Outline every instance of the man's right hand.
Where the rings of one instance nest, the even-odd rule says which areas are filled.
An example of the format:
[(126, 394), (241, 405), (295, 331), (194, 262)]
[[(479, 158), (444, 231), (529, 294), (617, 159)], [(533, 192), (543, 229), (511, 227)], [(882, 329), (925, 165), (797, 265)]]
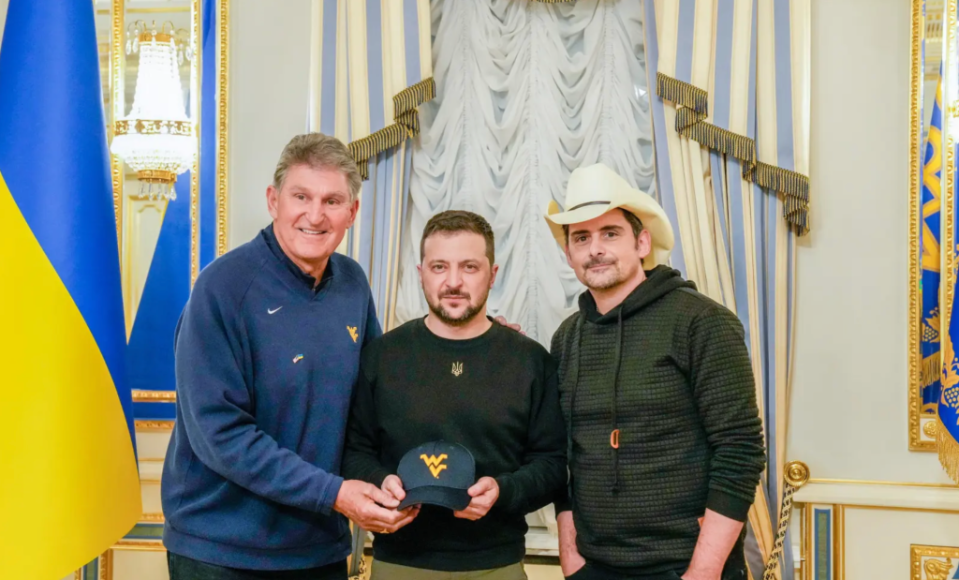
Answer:
[(567, 510), (559, 513), (556, 517), (558, 526), (559, 536), (559, 553), (561, 570), (564, 576), (568, 578), (583, 568), (586, 564), (585, 560), (578, 551), (576, 543), (576, 533), (575, 526), (572, 515), (572, 511)]
[(375, 533), (392, 533), (410, 523), (418, 515), (418, 510), (410, 508), (400, 511), (394, 509), (401, 503), (396, 498), (371, 484), (356, 480), (345, 480), (341, 487), (334, 505), (334, 510), (346, 516), (362, 528)]

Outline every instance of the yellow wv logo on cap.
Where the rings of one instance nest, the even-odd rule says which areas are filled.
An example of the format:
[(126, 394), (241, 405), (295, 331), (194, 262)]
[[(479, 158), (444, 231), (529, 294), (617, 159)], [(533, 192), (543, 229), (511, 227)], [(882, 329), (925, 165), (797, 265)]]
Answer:
[(439, 479), (439, 475), (441, 471), (447, 469), (447, 465), (443, 464), (443, 461), (447, 459), (447, 454), (442, 454), (438, 457), (432, 455), (428, 456), (424, 454), (419, 457), (423, 460), (430, 470), (435, 479)]

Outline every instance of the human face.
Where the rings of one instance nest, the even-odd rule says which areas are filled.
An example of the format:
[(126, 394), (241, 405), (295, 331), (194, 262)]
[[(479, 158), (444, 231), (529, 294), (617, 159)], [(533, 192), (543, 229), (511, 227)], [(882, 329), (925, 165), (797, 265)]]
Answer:
[(648, 230), (641, 231), (638, 237), (633, 234), (632, 228), (622, 212), (614, 210), (588, 221), (570, 225), (566, 251), (567, 259), (580, 281), (592, 291), (612, 291), (629, 281), (642, 280), (642, 260), (651, 252), (651, 239)]
[(280, 190), (271, 185), (267, 190), (268, 209), (274, 221), (274, 232), (284, 253), (304, 272), (317, 278), (321, 275), (330, 257), (342, 240), (348, 228), (352, 225), (358, 210), (359, 201), (351, 201), (346, 175), (337, 169), (316, 168), (303, 164), (297, 164), (288, 169)]
[(486, 254), (486, 243), (483, 235), (467, 231), (448, 233), (441, 232), (432, 235), (425, 240), (422, 264), (418, 265), (423, 291), (431, 312), (443, 323), (449, 326), (464, 326), (480, 315), (485, 315), (488, 294), (494, 283), (498, 267), (490, 264)]

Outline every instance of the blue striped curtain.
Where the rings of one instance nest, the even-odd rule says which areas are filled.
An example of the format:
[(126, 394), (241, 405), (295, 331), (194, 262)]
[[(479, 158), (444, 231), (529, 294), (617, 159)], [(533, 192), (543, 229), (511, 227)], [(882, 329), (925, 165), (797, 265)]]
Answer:
[[(765, 430), (768, 465), (748, 520), (747, 553), (751, 577), (761, 578), (775, 540), (782, 491), (793, 328), (796, 233), (783, 218), (783, 196), (743, 178), (742, 162), (728, 154), (706, 150), (694, 141), (679, 135), (675, 128), (677, 107), (653, 94), (658, 189), (662, 203), (679, 234), (671, 262), (706, 293), (735, 312), (743, 323), (755, 373), (757, 394)], [(755, 140), (758, 160), (788, 170), (808, 174), (809, 4), (784, 0), (646, 0), (648, 68), (652, 87), (659, 73), (707, 91), (709, 123)], [(792, 556), (788, 539), (777, 577), (793, 578)]]
[[(432, 76), (429, 0), (324, 0), (315, 4), (314, 23), (319, 41), (316, 46), (310, 128), (336, 137), (345, 143), (356, 142), (394, 124), (395, 116), (393, 96)], [(339, 250), (358, 261), (369, 278), (380, 322), (386, 330), (394, 325), (394, 308), (399, 269), (397, 265), (407, 206), (411, 160), (411, 138), (369, 159), (369, 178), (363, 182), (358, 217)]]

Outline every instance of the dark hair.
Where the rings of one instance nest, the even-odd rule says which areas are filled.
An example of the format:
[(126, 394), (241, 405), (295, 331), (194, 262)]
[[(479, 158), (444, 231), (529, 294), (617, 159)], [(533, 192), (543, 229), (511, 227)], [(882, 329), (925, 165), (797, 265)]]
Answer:
[(436, 233), (449, 234), (460, 232), (469, 232), (478, 234), (484, 237), (486, 244), (486, 254), (491, 266), (495, 263), (494, 240), (493, 230), (487, 220), (479, 215), (468, 211), (456, 210), (449, 210), (437, 214), (430, 219), (425, 226), (421, 240), (420, 249), (421, 262), (424, 255), (425, 241)]
[[(618, 209), (623, 213), (626, 220), (630, 225), (634, 235), (634, 237), (638, 238), (644, 227), (640, 219), (636, 215), (629, 211), (621, 208), (615, 208)], [(563, 225), (564, 237), (568, 246), (570, 226), (568, 225)]]

